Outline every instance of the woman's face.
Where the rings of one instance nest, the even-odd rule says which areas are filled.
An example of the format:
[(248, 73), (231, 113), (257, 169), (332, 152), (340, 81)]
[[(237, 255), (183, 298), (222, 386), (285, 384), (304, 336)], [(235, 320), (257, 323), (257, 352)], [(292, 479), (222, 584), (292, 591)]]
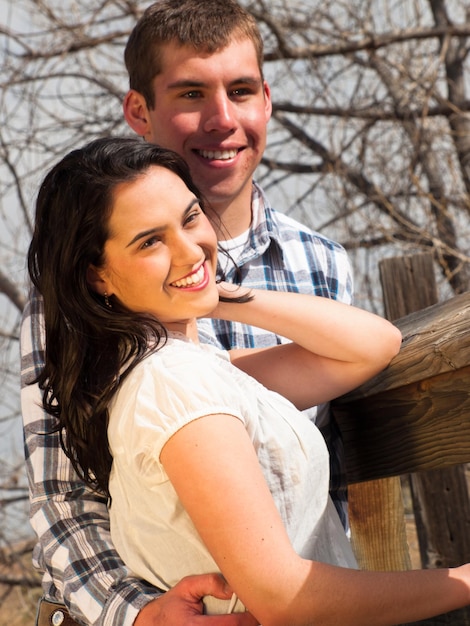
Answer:
[(187, 334), (187, 326), (195, 327), (195, 318), (208, 315), (218, 303), (218, 292), (215, 281), (217, 258), (217, 242), (215, 233), (194, 195), (177, 175), (163, 167), (153, 166), (135, 181), (119, 184), (114, 193), (114, 203), (109, 221), (110, 236), (104, 248), (105, 265), (96, 271), (100, 279), (93, 286), (102, 295), (113, 296), (131, 310), (153, 314), (169, 330), (177, 330)]

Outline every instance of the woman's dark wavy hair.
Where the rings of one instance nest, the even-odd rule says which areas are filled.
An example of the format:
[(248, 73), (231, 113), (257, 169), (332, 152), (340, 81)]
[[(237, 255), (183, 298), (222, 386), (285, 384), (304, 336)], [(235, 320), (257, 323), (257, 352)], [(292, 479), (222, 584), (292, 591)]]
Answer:
[(94, 292), (87, 283), (87, 270), (91, 264), (99, 268), (104, 263), (104, 247), (109, 235), (108, 224), (117, 185), (138, 179), (152, 166), (163, 167), (177, 174), (199, 199), (201, 194), (193, 182), (185, 161), (175, 153), (136, 138), (108, 138), (96, 140), (64, 157), (45, 177), (37, 197), (35, 229), (28, 253), (28, 269), (33, 284), (43, 296), (44, 304), (46, 344), (44, 368), (37, 380), (42, 391), (44, 409), (57, 420), (53, 429), (60, 433), (62, 446), (79, 475), (96, 489), (108, 495), (108, 480), (112, 460), (107, 440), (108, 405), (120, 382), (152, 350), (148, 347), (166, 341), (166, 331), (155, 318), (132, 312), (113, 299), (111, 309), (105, 305), (103, 297)]

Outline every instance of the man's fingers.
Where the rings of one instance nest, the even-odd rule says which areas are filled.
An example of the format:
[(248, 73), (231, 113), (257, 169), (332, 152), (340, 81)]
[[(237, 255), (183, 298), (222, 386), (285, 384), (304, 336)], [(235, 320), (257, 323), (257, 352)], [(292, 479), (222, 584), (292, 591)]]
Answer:
[[(192, 598), (193, 602), (198, 602), (205, 596), (209, 595), (221, 599), (231, 599), (233, 591), (221, 574), (214, 573), (185, 577), (179, 582), (180, 590)], [(200, 626), (258, 626), (259, 622), (250, 614), (246, 612), (226, 615), (195, 615), (193, 619)]]
[(185, 592), (192, 596), (192, 598), (198, 600), (207, 595), (210, 595), (220, 599), (229, 599), (233, 593), (228, 584), (221, 574), (215, 573), (204, 574), (193, 576), (188, 576), (182, 579), (178, 584), (184, 588)]

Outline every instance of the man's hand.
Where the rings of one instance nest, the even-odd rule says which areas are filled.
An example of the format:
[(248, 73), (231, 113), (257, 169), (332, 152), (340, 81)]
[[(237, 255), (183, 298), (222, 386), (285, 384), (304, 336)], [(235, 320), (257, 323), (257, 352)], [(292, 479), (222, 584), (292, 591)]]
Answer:
[(204, 575), (190, 576), (184, 578), (174, 587), (163, 595), (147, 604), (139, 613), (133, 626), (257, 626), (259, 622), (248, 613), (242, 613), (212, 616), (202, 615), (203, 608), (202, 597), (209, 595), (222, 599), (230, 599), (233, 592), (220, 574), (205, 574)]

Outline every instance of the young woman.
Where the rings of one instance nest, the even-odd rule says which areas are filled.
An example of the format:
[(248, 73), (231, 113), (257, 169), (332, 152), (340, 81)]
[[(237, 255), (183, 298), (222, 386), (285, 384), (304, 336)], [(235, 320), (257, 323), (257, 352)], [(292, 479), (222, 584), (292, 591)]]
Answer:
[[(401, 346), (399, 330), (378, 316), (321, 297), (243, 289), (216, 281), (217, 242), (199, 194), (184, 163), (176, 154), (136, 139), (101, 139), (67, 155), (47, 176), (38, 195), (35, 230), (28, 257), (31, 280), (44, 298), (46, 345), (45, 366), (39, 379), (45, 408), (55, 419), (68, 455), (87, 481), (110, 496), (111, 530), (114, 543), (134, 573), (166, 590), (187, 574), (221, 571), (235, 593), (230, 603), (207, 598), (207, 612), (248, 611), (264, 626), (317, 624), (388, 625), (417, 620), (470, 603), (470, 572), (467, 565), (451, 570), (393, 573), (359, 572), (337, 514), (328, 497), (328, 455), (320, 433), (299, 411), (351, 390), (385, 367)], [(198, 343), (197, 317), (210, 316), (263, 327), (292, 341), (274, 348), (225, 352)]]

